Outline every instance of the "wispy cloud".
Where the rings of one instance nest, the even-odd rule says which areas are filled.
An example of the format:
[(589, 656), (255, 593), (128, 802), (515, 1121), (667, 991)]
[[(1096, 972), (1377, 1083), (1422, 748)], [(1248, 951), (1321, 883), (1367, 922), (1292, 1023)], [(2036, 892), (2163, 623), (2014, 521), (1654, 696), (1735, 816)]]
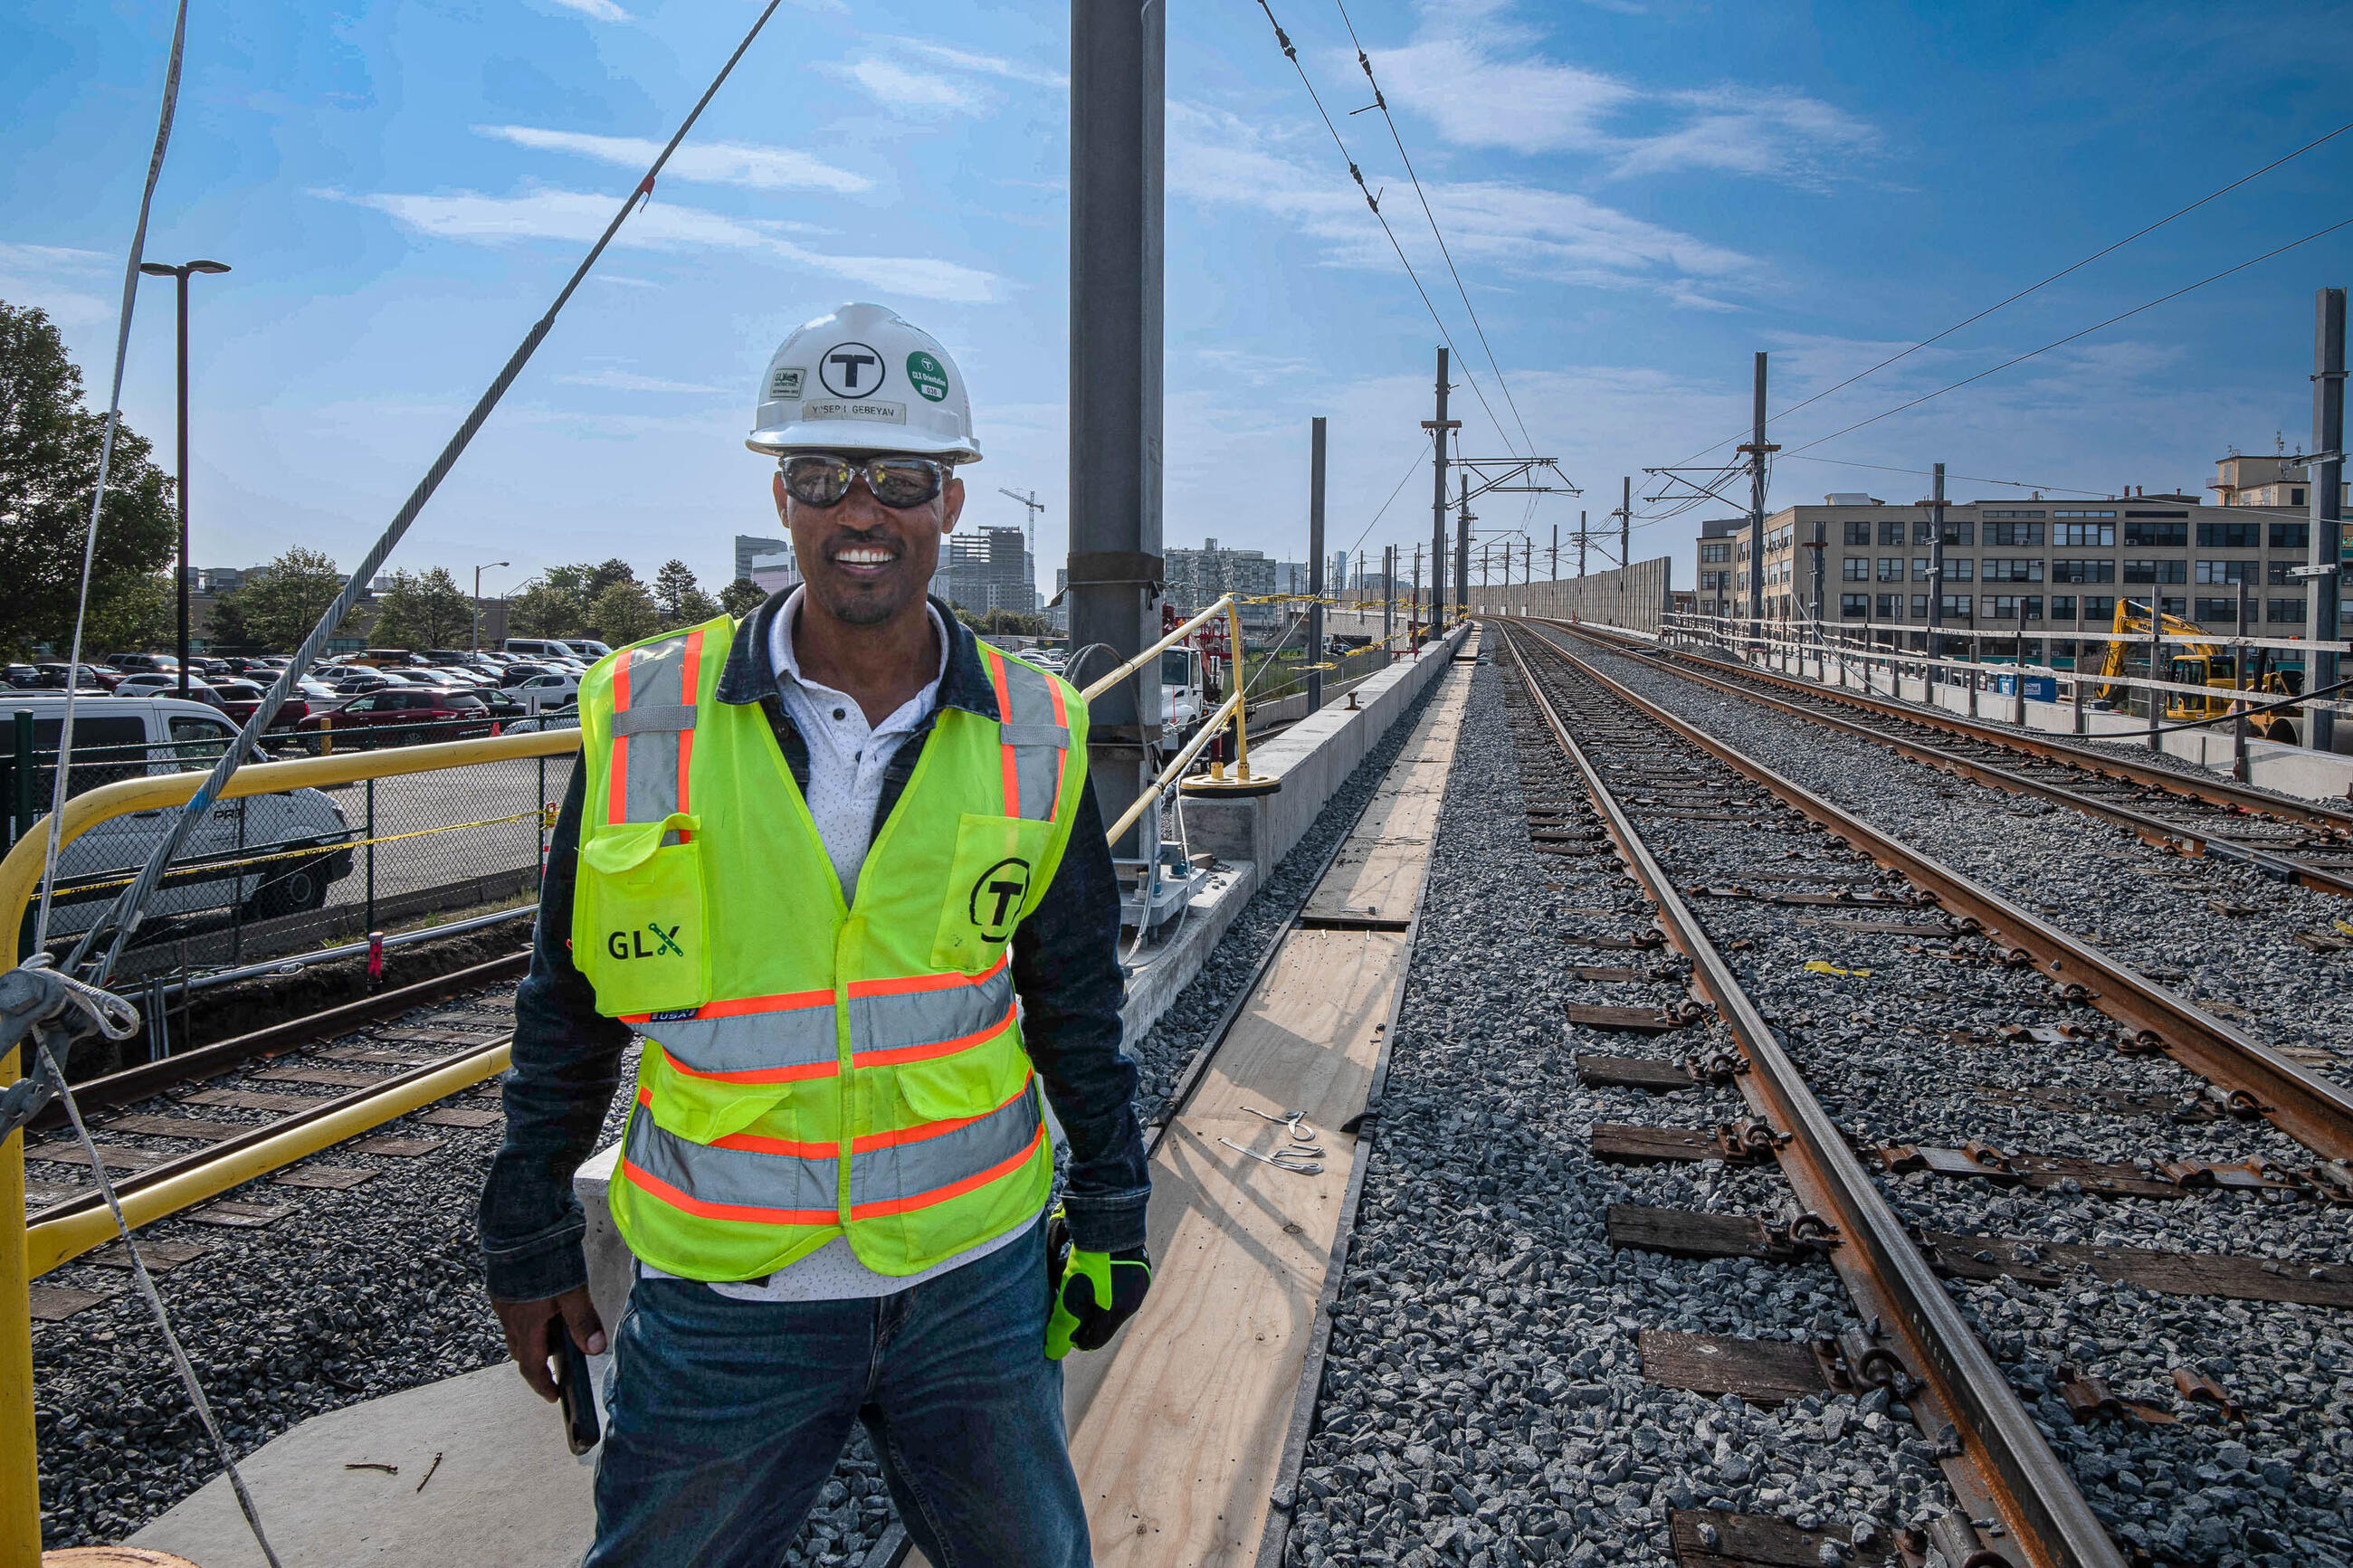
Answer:
[(1029, 84), (1066, 89), (1070, 79), (1063, 72), (1029, 62), (952, 47), (926, 40), (902, 37), (886, 40), (890, 48), (906, 51), (950, 68)]
[(658, 394), (723, 395), (725, 389), (704, 384), (669, 380), (622, 370), (609, 368), (593, 372), (558, 375), (554, 378), (558, 383), (619, 391)]
[[(620, 229), (615, 246), (655, 251), (728, 250), (772, 258), (911, 297), (965, 303), (987, 302), (998, 297), (997, 280), (992, 273), (932, 258), (833, 256), (811, 250), (755, 226), (714, 212), (658, 201), (642, 208)], [(586, 243), (602, 232), (616, 206), (609, 195), (548, 190), (505, 197), (466, 192), (424, 195), (316, 190), (311, 194), (377, 210), (415, 233), (461, 242), (495, 246), (543, 238)]]
[[(1425, 179), (1424, 189), (1459, 262), (1482, 262), (1503, 272), (1551, 281), (1657, 293), (1687, 307), (1709, 310), (1732, 308), (1710, 290), (1727, 286), (1755, 286), (1761, 269), (1753, 258), (1610, 208), (1586, 196), (1527, 183), (1494, 180), (1456, 184)], [(1355, 189), (1311, 140), (1293, 146), (1282, 133), (1230, 114), (1179, 101), (1169, 105), (1171, 190), (1206, 203), (1249, 205), (1281, 216), (1325, 246), (1332, 264), (1376, 269), (1396, 268), (1395, 255)], [(1424, 225), (1398, 223), (1395, 230), (1418, 266), (1442, 267)], [(1366, 179), (1377, 187), (1383, 179), (1368, 170)]]
[(1504, 18), (1504, 6), (1426, 7), (1414, 41), (1397, 48), (1370, 51), (1384, 85), (1395, 101), (1428, 119), (1444, 141), (1463, 147), (1497, 147), (1526, 154), (1566, 152), (1596, 153), (1614, 178), (1698, 168), (1819, 186), (1839, 176), (1853, 161), (1876, 155), (1882, 141), (1874, 128), (1837, 106), (1790, 89), (1722, 84), (1672, 89), (1640, 84), (1542, 53), (1540, 33)]
[[(853, 195), (873, 188), (871, 179), (828, 164), (807, 153), (787, 147), (729, 142), (694, 143), (683, 143), (665, 167), (664, 178), (765, 189), (806, 189)], [(606, 136), (515, 125), (475, 126), (476, 133), (533, 150), (568, 153), (635, 171), (643, 171), (660, 152), (661, 143), (642, 138)]]
[(558, 6), (587, 16), (595, 20), (608, 22), (628, 22), (633, 20), (630, 15), (610, 0), (551, 0)]
[(0, 296), (17, 305), (38, 307), (61, 327), (79, 327), (114, 320), (120, 300), (87, 291), (113, 273), (119, 284), (121, 259), (100, 252), (67, 247), (0, 241)]
[(862, 58), (828, 68), (860, 87), (890, 113), (920, 117), (946, 113), (979, 114), (993, 101), (991, 92), (979, 78), (1063, 90), (1070, 85), (1066, 75), (1044, 65), (914, 38), (887, 37), (872, 40)]

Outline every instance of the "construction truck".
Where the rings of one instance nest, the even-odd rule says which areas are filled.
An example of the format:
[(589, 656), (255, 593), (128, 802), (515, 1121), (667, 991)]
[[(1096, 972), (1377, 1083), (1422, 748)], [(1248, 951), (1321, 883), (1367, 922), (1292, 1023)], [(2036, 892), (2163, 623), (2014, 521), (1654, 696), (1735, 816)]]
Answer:
[[(2253, 706), (2298, 694), (2303, 671), (2270, 668), (2270, 649), (2229, 647), (2192, 623), (2157, 609), (2155, 602), (2118, 598), (2105, 653), (2099, 697), (2111, 703), (2122, 703), (2128, 690), (2117, 679), (2127, 673), (2126, 660), (2133, 648), (2147, 649), (2152, 611), (2159, 616), (2163, 641), (2179, 650), (2169, 655), (2163, 678), (2177, 683), (2212, 689), (2216, 695), (2205, 696), (2179, 691), (2165, 691), (2164, 721), (2183, 722), (2228, 717), (2242, 702)], [(2253, 715), (2249, 721), (2253, 733), (2261, 738), (2295, 744), (2300, 707), (2287, 707)], [(2242, 683), (2242, 656), (2251, 664)]]

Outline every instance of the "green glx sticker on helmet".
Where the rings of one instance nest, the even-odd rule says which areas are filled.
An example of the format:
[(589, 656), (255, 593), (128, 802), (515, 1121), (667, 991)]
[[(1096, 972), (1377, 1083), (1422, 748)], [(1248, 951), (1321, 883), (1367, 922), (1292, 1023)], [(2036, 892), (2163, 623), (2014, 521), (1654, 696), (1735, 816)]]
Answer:
[(909, 355), (906, 364), (907, 377), (923, 398), (934, 403), (944, 401), (948, 395), (949, 384), (945, 369), (938, 359), (927, 352), (918, 350)]

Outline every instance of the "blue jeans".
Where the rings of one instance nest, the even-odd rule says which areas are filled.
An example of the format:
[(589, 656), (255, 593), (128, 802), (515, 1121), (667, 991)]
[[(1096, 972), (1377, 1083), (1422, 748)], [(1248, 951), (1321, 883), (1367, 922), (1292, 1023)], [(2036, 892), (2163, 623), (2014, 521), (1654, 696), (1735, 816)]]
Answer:
[(582, 1568), (775, 1568), (834, 1468), (856, 1421), (864, 1423), (902, 1523), (936, 1568), (1091, 1568), (1087, 1522), (1067, 1448), (1060, 1366), (1042, 1355), (1048, 1307), (1042, 1223), (1021, 1240), (913, 1289), (877, 1299), (786, 1304), (733, 1301), (690, 1280), (639, 1279), (617, 1335), (606, 1434), (596, 1479), (597, 1537)]

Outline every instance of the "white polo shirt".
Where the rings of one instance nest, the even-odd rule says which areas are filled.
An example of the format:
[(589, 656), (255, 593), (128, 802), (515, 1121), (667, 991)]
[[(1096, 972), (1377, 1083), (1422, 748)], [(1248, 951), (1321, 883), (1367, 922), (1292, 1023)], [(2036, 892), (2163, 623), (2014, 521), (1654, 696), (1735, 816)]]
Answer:
[[(931, 681), (880, 723), (870, 725), (856, 699), (803, 677), (792, 638), (806, 590), (797, 587), (773, 619), (767, 654), (781, 701), (809, 748), (809, 769), (805, 798), (847, 901), (853, 900), (859, 874), (869, 849), (888, 764), (900, 747), (934, 710), (952, 637), (936, 609), (927, 605), (941, 657)], [(791, 1302), (872, 1298), (895, 1293), (987, 1255), (1027, 1236), (1026, 1225), (912, 1276), (882, 1275), (865, 1267), (842, 1236), (759, 1282), (714, 1282), (711, 1288), (732, 1300)], [(648, 1277), (664, 1277), (649, 1267)]]

